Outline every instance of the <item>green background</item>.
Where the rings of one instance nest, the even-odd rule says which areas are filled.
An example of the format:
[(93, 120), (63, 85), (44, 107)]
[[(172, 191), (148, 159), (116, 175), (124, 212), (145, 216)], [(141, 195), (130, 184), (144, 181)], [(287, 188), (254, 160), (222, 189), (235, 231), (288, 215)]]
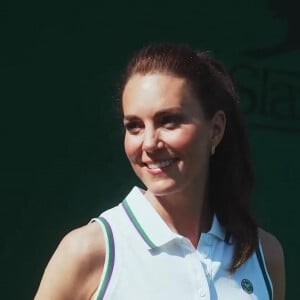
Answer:
[(283, 245), (286, 259), (287, 279), (287, 299), (299, 298), (300, 290), (296, 271), (299, 267), (298, 213), (300, 154), (300, 54), (298, 7), (297, 1), (261, 0), (194, 1), (141, 1), (100, 3), (82, 2), (63, 3), (50, 1), (20, 2), (12, 1), (1, 4), (1, 39), (0, 43), (1, 81), (0, 97), (1, 101), (1, 244), (0, 251), (2, 299), (32, 299), (40, 280), (43, 270), (61, 238), (72, 229), (87, 223), (91, 218), (120, 201), (137, 181), (123, 153), (121, 121), (116, 111), (118, 84), (122, 70), (133, 51), (150, 42), (165, 41), (187, 43), (198, 48), (212, 51), (215, 57), (223, 61), (233, 75), (240, 90), (241, 104), (246, 116), (247, 126), (257, 178), (257, 184), (253, 198), (253, 206), (261, 225), (276, 235)]

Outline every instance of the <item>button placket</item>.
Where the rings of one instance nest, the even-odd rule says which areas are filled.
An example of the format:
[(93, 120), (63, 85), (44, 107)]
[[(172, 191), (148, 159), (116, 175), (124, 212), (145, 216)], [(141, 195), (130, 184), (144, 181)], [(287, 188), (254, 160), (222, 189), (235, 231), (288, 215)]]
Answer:
[(198, 296), (202, 299), (209, 300), (210, 298), (209, 283), (208, 278), (206, 275), (205, 265), (202, 262), (201, 255), (197, 249), (195, 249), (190, 255), (193, 272), (196, 276), (194, 276), (195, 280), (195, 284), (197, 288), (197, 292)]
[(213, 236), (209, 234), (204, 234), (201, 236), (201, 240), (198, 249), (197, 248), (200, 258), (202, 267), (205, 273), (207, 279), (208, 285), (209, 287), (212, 283), (213, 278), (212, 259), (212, 250), (214, 242)]

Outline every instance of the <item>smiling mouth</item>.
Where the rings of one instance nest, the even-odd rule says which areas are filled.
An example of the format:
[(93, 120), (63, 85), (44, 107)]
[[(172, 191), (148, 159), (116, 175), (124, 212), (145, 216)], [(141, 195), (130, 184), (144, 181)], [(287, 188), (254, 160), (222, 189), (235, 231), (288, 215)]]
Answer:
[(171, 160), (166, 160), (158, 162), (152, 163), (145, 163), (146, 166), (150, 169), (157, 169), (164, 168), (170, 166), (174, 161), (175, 163), (176, 159), (169, 159)]

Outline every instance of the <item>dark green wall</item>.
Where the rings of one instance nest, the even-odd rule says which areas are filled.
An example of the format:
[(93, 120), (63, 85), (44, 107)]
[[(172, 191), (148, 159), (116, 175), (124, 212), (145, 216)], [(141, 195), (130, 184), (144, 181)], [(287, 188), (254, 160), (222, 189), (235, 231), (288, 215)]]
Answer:
[(185, 42), (199, 48), (211, 50), (216, 57), (222, 60), (232, 72), (240, 89), (242, 107), (246, 114), (247, 124), (257, 176), (257, 185), (253, 199), (253, 205), (261, 224), (279, 238), (285, 251), (287, 272), (287, 299), (296, 299), (300, 292), (296, 271), (299, 266), (298, 254), (300, 246), (297, 236), (297, 227), (300, 174), (300, 135), (300, 51), (298, 11), (296, 1), (262, 0), (193, 1), (177, 1), (128, 2), (102, 2), (95, 5), (87, 2), (67, 4), (52, 1), (18, 2), (12, 1), (3, 5), (0, 16), (1, 32), (0, 48), (1, 78), (0, 98), (1, 102), (1, 226), (2, 234), (0, 252), (2, 292), (3, 299), (32, 299), (46, 263), (62, 237), (73, 228), (83, 225), (103, 210), (119, 202), (137, 180), (130, 169), (122, 150), (122, 130), (115, 109), (117, 94), (117, 85), (121, 71), (132, 52), (141, 46), (153, 41)]

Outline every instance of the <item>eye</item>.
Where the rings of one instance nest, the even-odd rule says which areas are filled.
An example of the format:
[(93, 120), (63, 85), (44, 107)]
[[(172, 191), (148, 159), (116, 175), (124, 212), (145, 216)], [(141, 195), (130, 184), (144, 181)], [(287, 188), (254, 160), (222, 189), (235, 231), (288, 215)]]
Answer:
[(161, 118), (161, 122), (162, 126), (163, 126), (168, 129), (174, 129), (179, 126), (182, 122), (182, 116), (175, 114), (177, 115), (166, 115)]
[(129, 132), (131, 134), (138, 134), (141, 130), (142, 128), (143, 130), (143, 124), (137, 120), (133, 120), (131, 121), (126, 121), (124, 122), (124, 126), (127, 132)]

